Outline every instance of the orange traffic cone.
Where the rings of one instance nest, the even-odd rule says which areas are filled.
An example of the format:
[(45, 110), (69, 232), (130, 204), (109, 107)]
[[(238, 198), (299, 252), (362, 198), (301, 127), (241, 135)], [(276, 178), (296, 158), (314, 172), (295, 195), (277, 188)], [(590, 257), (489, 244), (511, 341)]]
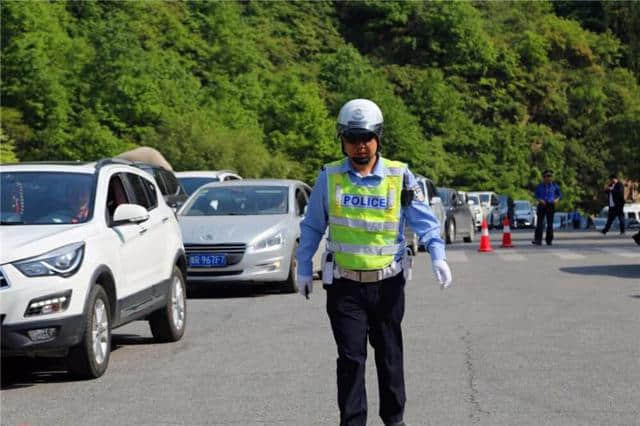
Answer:
[(482, 226), (480, 245), (478, 251), (483, 252), (491, 252), (492, 250), (490, 242), (488, 227), (486, 220), (486, 217), (483, 217)]
[(506, 215), (503, 220), (503, 236), (501, 248), (511, 248), (513, 247), (512, 242), (510, 228), (510, 223), (509, 219)]

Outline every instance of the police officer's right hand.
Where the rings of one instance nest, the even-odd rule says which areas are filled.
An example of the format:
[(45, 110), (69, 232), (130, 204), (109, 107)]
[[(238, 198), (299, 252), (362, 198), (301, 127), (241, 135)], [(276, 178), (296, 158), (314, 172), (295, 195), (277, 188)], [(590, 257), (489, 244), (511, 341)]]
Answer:
[(311, 292), (312, 294), (313, 286), (313, 277), (309, 276), (307, 277), (298, 275), (298, 286), (300, 294), (308, 299), (309, 299)]
[(437, 280), (440, 284), (442, 289), (449, 287), (452, 281), (452, 274), (450, 268), (445, 260), (433, 260), (432, 264), (432, 268), (435, 276)]

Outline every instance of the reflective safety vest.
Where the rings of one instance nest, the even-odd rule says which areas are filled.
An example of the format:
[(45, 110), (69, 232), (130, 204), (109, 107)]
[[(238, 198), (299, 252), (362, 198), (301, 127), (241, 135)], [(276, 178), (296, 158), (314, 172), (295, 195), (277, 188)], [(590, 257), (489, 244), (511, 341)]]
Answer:
[(376, 186), (363, 186), (352, 183), (348, 173), (342, 171), (343, 160), (327, 164), (326, 168), (329, 209), (329, 233), (328, 250), (334, 253), (334, 262), (343, 268), (355, 270), (373, 270), (385, 268), (390, 265), (399, 249), (398, 236), (401, 213), (401, 194), (406, 167), (404, 163), (388, 160), (380, 157), (387, 176)]

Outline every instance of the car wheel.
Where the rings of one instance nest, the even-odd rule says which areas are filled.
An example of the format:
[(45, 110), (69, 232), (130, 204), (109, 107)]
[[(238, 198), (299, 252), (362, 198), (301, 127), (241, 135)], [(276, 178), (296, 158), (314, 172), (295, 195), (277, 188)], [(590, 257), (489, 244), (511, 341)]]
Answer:
[(291, 293), (297, 293), (299, 289), (297, 279), (297, 261), (296, 254), (298, 243), (296, 242), (293, 249), (290, 262), (289, 269), (289, 273), (287, 279), (282, 284), (282, 288), (284, 292)]
[(69, 372), (77, 378), (88, 379), (98, 378), (103, 375), (107, 368), (110, 356), (111, 340), (111, 317), (108, 298), (102, 286), (94, 285), (89, 294), (87, 308), (83, 314), (85, 327), (82, 340), (79, 344), (70, 349), (67, 358)]
[(473, 242), (475, 234), (475, 227), (473, 223), (471, 223), (469, 231), (469, 236), (465, 237), (464, 237), (463, 241), (466, 243), (470, 243)]
[(451, 221), (447, 223), (446, 232), (446, 242), (447, 244), (451, 244), (455, 241), (456, 235), (456, 229), (455, 222)]
[(165, 306), (152, 313), (149, 320), (150, 329), (156, 342), (174, 342), (181, 339), (185, 330), (187, 316), (186, 301), (186, 288), (183, 275), (180, 269), (175, 265), (173, 271), (167, 295), (167, 302)]

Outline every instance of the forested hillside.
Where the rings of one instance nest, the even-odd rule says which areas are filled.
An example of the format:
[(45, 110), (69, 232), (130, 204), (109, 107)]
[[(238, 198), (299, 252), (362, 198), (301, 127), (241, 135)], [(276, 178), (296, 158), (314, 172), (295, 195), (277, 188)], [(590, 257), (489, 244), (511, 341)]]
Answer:
[(577, 205), (593, 210), (606, 176), (613, 171), (638, 180), (640, 173), (640, 2), (314, 2), (163, 2), (153, 1), (83, 2), (3, 1), (1, 6), (2, 80), (2, 161), (57, 159), (93, 160), (144, 144), (158, 148), (178, 170), (233, 168), (246, 177), (294, 177), (312, 183), (320, 165), (341, 155), (335, 135), (335, 117), (342, 102), (355, 97), (367, 97), (381, 105), (386, 121), (383, 150), (388, 157), (408, 162), (414, 171), (430, 176), (439, 184), (468, 189), (491, 189), (517, 197), (528, 196), (545, 168), (553, 168), (565, 194), (564, 209)]

